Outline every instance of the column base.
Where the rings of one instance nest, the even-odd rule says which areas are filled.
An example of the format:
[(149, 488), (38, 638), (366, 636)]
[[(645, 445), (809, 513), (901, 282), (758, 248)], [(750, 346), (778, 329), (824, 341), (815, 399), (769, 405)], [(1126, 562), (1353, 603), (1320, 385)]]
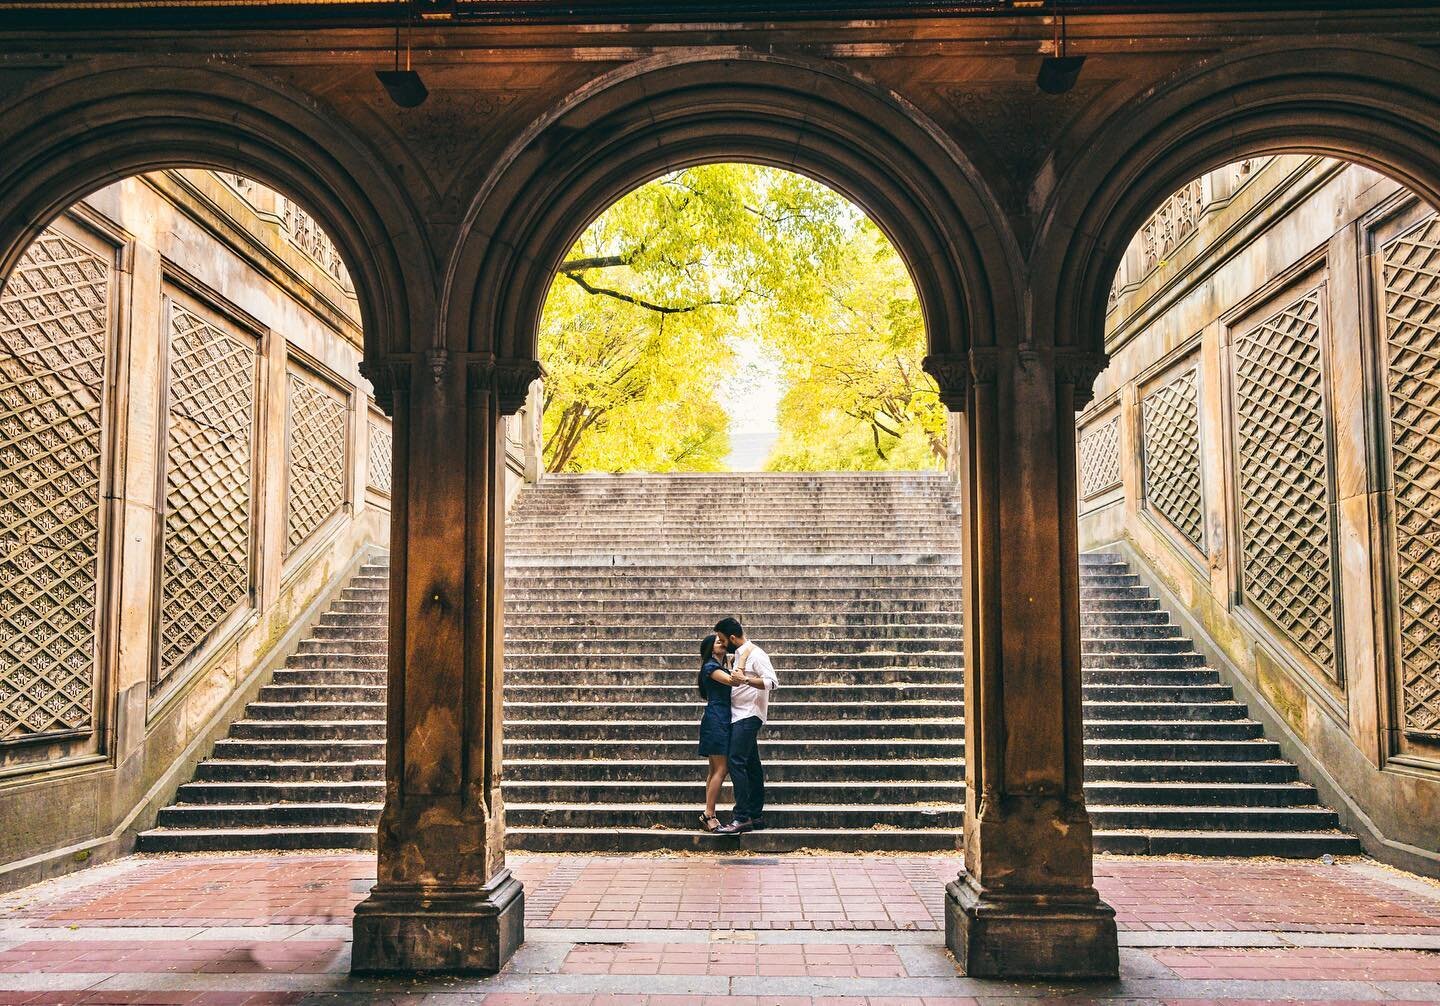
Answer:
[(524, 900), (522, 883), (504, 869), (479, 890), (428, 890), (418, 887), (378, 888), (356, 908), (353, 926), (354, 939), (351, 971), (355, 974), (470, 974), (487, 975), (497, 973), (524, 940)]
[(1069, 893), (1053, 897), (1037, 896), (1020, 899), (992, 899), (976, 891), (962, 878), (947, 885), (946, 910), (946, 940), (965, 975), (972, 977), (1019, 979), (1059, 978), (1078, 979), (1118, 978), (1119, 970), (1117, 933), (1113, 909), (1097, 897), (1081, 898)]

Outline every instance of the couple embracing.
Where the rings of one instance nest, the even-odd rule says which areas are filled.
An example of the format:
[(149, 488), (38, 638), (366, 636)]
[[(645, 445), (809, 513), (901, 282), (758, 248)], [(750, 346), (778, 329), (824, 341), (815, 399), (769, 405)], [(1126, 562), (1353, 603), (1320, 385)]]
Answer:
[[(759, 646), (747, 640), (741, 623), (731, 616), (716, 622), (713, 634), (706, 637), (701, 646), (700, 694), (707, 701), (700, 727), (699, 754), (709, 759), (705, 811), (701, 816), (702, 829), (713, 834), (734, 835), (763, 828), (764, 776), (758, 750), (758, 735), (767, 718), (769, 694), (779, 685), (769, 657)], [(715, 815), (716, 803), (727, 772), (731, 778), (736, 800), (731, 823), (722, 826)]]

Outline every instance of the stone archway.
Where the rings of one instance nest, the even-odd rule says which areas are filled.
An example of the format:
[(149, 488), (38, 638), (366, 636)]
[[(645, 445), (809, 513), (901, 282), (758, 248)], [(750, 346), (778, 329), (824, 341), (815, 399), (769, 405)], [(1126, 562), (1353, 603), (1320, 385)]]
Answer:
[(718, 160), (747, 160), (807, 173), (859, 203), (886, 232), (908, 264), (919, 293), (943, 402), (964, 415), (965, 606), (967, 765), (966, 870), (950, 889), (948, 939), (970, 974), (1105, 976), (1118, 970), (1114, 915), (1093, 888), (1091, 832), (1083, 798), (1073, 412), (1098, 367), (1094, 358), (1037, 338), (1025, 322), (1020, 246), (983, 177), (934, 125), (898, 98), (831, 66), (728, 50), (722, 55), (685, 53), (627, 67), (574, 93), (514, 142), (475, 197), (447, 272), (440, 332), (424, 357), (391, 358), (378, 381), (395, 404), (398, 479), (424, 489), (394, 511), (389, 788), (380, 830), (380, 884), (356, 912), (356, 970), (496, 971), (523, 939), (521, 888), (505, 868), (500, 687), (503, 663), (503, 502), (500, 418), (518, 408), (534, 375), (537, 321), (557, 263), (594, 216), (625, 191), (668, 170)]
[(380, 162), (362, 142), (315, 102), (256, 72), (214, 61), (173, 60), (164, 67), (118, 58), (84, 63), (40, 78), (0, 108), (0, 137), (8, 154), (0, 171), (0, 276), (6, 276), (44, 226), (68, 206), (106, 184), (138, 173), (172, 167), (205, 167), (239, 172), (279, 189), (312, 212), (338, 246), (355, 285), (369, 357), (406, 350), (410, 332), (433, 326), (433, 309), (427, 298), (410, 296), (410, 291), (435, 289), (427, 268), (424, 232), (403, 193), (379, 169)]
[(1205, 172), (1247, 156), (1288, 153), (1322, 154), (1370, 166), (1407, 186), (1434, 206), (1440, 201), (1440, 60), (1419, 48), (1359, 39), (1317, 41), (1305, 46), (1256, 46), (1188, 70), (1129, 106), (1116, 110), (1075, 159), (1064, 165), (1041, 221), (1031, 275), (1051, 280), (1034, 302), (1043, 312), (1036, 324), (1054, 332), (1056, 343), (1102, 351), (1107, 297), (1116, 270), (1129, 242), (1153, 210), (1183, 184)]

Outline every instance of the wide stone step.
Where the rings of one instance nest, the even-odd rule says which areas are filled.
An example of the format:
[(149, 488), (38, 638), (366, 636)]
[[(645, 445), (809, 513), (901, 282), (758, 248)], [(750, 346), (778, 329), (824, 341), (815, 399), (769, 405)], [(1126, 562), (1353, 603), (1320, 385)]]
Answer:
[(1123, 807), (1091, 804), (1088, 808), (1092, 822), (1096, 827), (1112, 829), (1214, 830), (1218, 831), (1241, 830), (1252, 832), (1275, 831), (1325, 831), (1335, 829), (1339, 823), (1334, 812), (1322, 807), (1288, 807), (1208, 806), (1204, 807), (1176, 806)]
[[(503, 693), (508, 709), (546, 707), (558, 704), (620, 703), (676, 706), (693, 711), (698, 721), (703, 704), (693, 679), (685, 684), (622, 685), (598, 683), (577, 683), (571, 686), (506, 683)], [(883, 703), (901, 703), (913, 701), (944, 703), (957, 710), (963, 701), (963, 686), (958, 683), (877, 684), (868, 682), (846, 686), (786, 684), (783, 690), (787, 708), (842, 699), (868, 708)], [(778, 698), (770, 705), (772, 711), (780, 709)]]
[[(612, 616), (629, 617), (640, 611), (702, 627), (707, 630), (717, 618), (715, 612), (729, 607), (736, 599), (732, 594), (722, 606), (714, 600), (681, 596), (683, 591), (669, 596), (650, 599), (641, 608), (632, 597), (619, 593), (583, 599), (572, 596), (557, 596), (540, 605), (523, 604), (507, 594), (506, 609), (507, 627), (512, 616), (522, 619), (530, 612), (541, 611), (552, 617), (576, 614), (602, 619)], [(868, 618), (883, 614), (902, 619), (912, 612), (936, 613), (957, 619), (962, 617), (960, 593), (941, 592), (939, 597), (890, 596), (883, 600), (867, 595), (845, 599), (842, 610), (853, 618)], [(794, 616), (815, 618), (816, 600), (788, 596), (766, 599), (762, 609), (771, 618)], [(756, 604), (754, 595), (746, 595), (747, 608)], [(826, 605), (826, 611), (838, 610), (836, 605)]]
[(197, 766), (196, 781), (231, 782), (243, 781), (290, 783), (319, 782), (384, 782), (384, 761), (359, 759), (334, 761), (289, 761), (245, 760), (226, 758), (209, 758)]
[[(696, 641), (692, 627), (707, 627), (706, 610), (697, 604), (685, 610), (673, 605), (669, 610), (625, 610), (603, 613), (588, 609), (565, 612), (538, 613), (522, 610), (513, 617), (506, 616), (506, 640), (555, 632), (564, 635), (604, 632), (629, 636), (660, 635), (664, 631), (677, 632), (683, 624), (686, 640)], [(802, 609), (781, 613), (769, 612), (761, 619), (746, 615), (745, 628), (752, 637), (767, 640), (803, 627), (818, 635), (858, 628), (869, 631), (895, 631), (908, 627), (949, 631), (955, 639), (963, 634), (962, 616), (956, 607), (909, 610), (851, 610), (818, 612)], [(677, 610), (686, 614), (677, 618)]]
[(297, 655), (336, 653), (350, 655), (359, 655), (383, 658), (388, 649), (388, 641), (385, 637), (363, 638), (342, 637), (340, 638), (309, 638), (301, 641), (297, 649)]
[(260, 721), (304, 721), (311, 723), (338, 721), (360, 721), (385, 723), (386, 705), (381, 695), (380, 701), (289, 701), (285, 702), (259, 701), (248, 703), (245, 715), (250, 719)]
[[(888, 759), (899, 761), (947, 760), (952, 762), (964, 758), (963, 735), (928, 739), (885, 739), (869, 736), (841, 741), (827, 737), (804, 739), (768, 736), (759, 745), (763, 762), (786, 760), (817, 760), (831, 763)], [(537, 760), (602, 761), (606, 762), (691, 759), (696, 771), (704, 764), (697, 754), (698, 727), (692, 725), (688, 735), (672, 739), (649, 737), (642, 741), (610, 738), (583, 739), (568, 735), (554, 738), (522, 739), (507, 735), (504, 742), (505, 759)]]
[(301, 827), (206, 828), (154, 829), (141, 833), (137, 841), (137, 851), (154, 853), (171, 852), (290, 850), (372, 850), (376, 848), (377, 828), (372, 825), (354, 827), (309, 825)]
[[(782, 687), (803, 686), (874, 684), (961, 684), (964, 672), (958, 667), (930, 667), (896, 666), (857, 668), (798, 668), (788, 665), (784, 668)], [(603, 663), (598, 669), (582, 668), (535, 668), (517, 667), (507, 659), (504, 678), (507, 684), (567, 686), (579, 686), (611, 680), (622, 670), (612, 663)], [(667, 668), (623, 668), (623, 680), (632, 685), (675, 684), (695, 687), (698, 676), (697, 658), (689, 663), (674, 661), (678, 666)]]
[(177, 803), (183, 805), (218, 805), (294, 803), (298, 804), (350, 806), (358, 804), (378, 805), (384, 802), (385, 791), (383, 772), (379, 780), (235, 781), (198, 781), (182, 785), (177, 792)]
[[(701, 778), (704, 767), (691, 746), (690, 757), (600, 761), (545, 758), (530, 759), (507, 757), (505, 763), (506, 783), (548, 783), (558, 780), (609, 782), (647, 782), (658, 781), (692, 783)], [(963, 784), (964, 765), (961, 759), (900, 760), (850, 758), (843, 762), (844, 782), (856, 784), (871, 782), (935, 782)], [(767, 785), (784, 783), (837, 782), (837, 761), (782, 757), (783, 752), (770, 753), (767, 748), (765, 771)]]
[[(961, 651), (926, 651), (874, 650), (867, 652), (791, 654), (776, 651), (770, 654), (774, 663), (787, 672), (814, 669), (879, 671), (885, 669), (943, 668), (958, 672), (964, 665)], [(505, 659), (507, 669), (564, 669), (622, 673), (658, 668), (697, 670), (698, 646), (695, 655), (667, 653), (624, 659), (623, 655), (570, 651), (529, 652), (507, 653)], [(360, 658), (334, 654), (303, 654), (291, 659), (295, 666), (363, 666)], [(1168, 662), (1188, 660), (1184, 655), (1146, 655), (1141, 655), (1146, 666), (1202, 666), (1203, 662), (1173, 664)], [(1138, 666), (1125, 663), (1129, 655), (1108, 653), (1104, 659), (1109, 666)]]
[[(765, 728), (768, 736), (776, 740), (863, 739), (904, 741), (963, 738), (963, 724), (956, 717), (936, 717), (856, 720), (818, 720), (771, 722)], [(510, 720), (505, 727), (505, 738), (517, 740), (689, 740), (694, 744), (698, 738), (698, 721), (698, 717), (677, 721), (638, 721), (558, 719), (536, 720)], [(363, 736), (345, 734), (336, 728), (335, 733), (346, 736)]]
[[(901, 659), (912, 653), (927, 655), (946, 654), (958, 659), (963, 655), (959, 642), (951, 636), (907, 637), (893, 636), (869, 639), (857, 631), (845, 639), (781, 638), (765, 640), (765, 648), (774, 661), (794, 662), (799, 659), (822, 657), (843, 662), (880, 655)], [(606, 657), (620, 657), (628, 664), (638, 664), (652, 657), (683, 659), (693, 663), (698, 660), (698, 646), (682, 646), (684, 642), (699, 643), (695, 638), (634, 639), (606, 637), (586, 640), (584, 658), (590, 660)], [(553, 638), (513, 640), (506, 638), (506, 659), (522, 657), (539, 661), (550, 655), (574, 655), (556, 650), (557, 640)], [(1149, 652), (1145, 647), (1150, 641), (1135, 641), (1134, 652)]]
[[(963, 805), (965, 784), (959, 779), (926, 781), (900, 780), (810, 780), (790, 781), (771, 778), (766, 765), (766, 805), (805, 804), (817, 806), (862, 805), (878, 810), (905, 805), (927, 806), (934, 804)], [(581, 780), (561, 778), (542, 781), (506, 780), (503, 788), (507, 809), (518, 804), (608, 804), (702, 806), (705, 800), (705, 783), (699, 771), (692, 771), (692, 780)], [(733, 791), (728, 780), (722, 790), (721, 803), (733, 803)]]
[(341, 719), (319, 720), (272, 720), (246, 719), (233, 722), (228, 740), (240, 742), (252, 740), (331, 741), (374, 741), (383, 745), (386, 724), (381, 720), (347, 720)]
[(323, 685), (385, 687), (389, 673), (382, 663), (371, 668), (283, 668), (276, 671), (272, 679), (274, 685), (293, 686)]
[(350, 803), (200, 804), (175, 804), (162, 809), (157, 817), (156, 827), (164, 829), (198, 828), (309, 827), (374, 827), (378, 821), (382, 807), (380, 803)]
[[(956, 719), (960, 709), (955, 701), (934, 701), (918, 698), (876, 703), (846, 699), (843, 693), (833, 694), (826, 699), (793, 702), (786, 691), (784, 702), (774, 699), (769, 704), (770, 721), (766, 729), (785, 723), (817, 721), (854, 721), (877, 722), (889, 720)], [(511, 701), (508, 696), (504, 702), (506, 726), (551, 720), (598, 722), (604, 720), (640, 724), (667, 721), (691, 721), (698, 724), (703, 706), (697, 702), (629, 701), (603, 702), (575, 701), (568, 703)]]
[(384, 760), (384, 739), (366, 738), (330, 738), (308, 735), (302, 738), (262, 736), (248, 738), (228, 737), (217, 742), (212, 753), (212, 757), (225, 760), (239, 760), (269, 762), (324, 762), (344, 760)]
[[(698, 827), (698, 805), (582, 803), (566, 804), (527, 804), (506, 802), (506, 827), (589, 828), (605, 826), (616, 828), (645, 828), (689, 831)], [(940, 828), (959, 829), (963, 818), (963, 805), (840, 805), (771, 803), (767, 792), (766, 820), (809, 829), (832, 829), (875, 830), (890, 827), (899, 829)]]
[[(807, 624), (798, 619), (791, 626), (765, 626), (746, 624), (746, 633), (751, 638), (764, 641), (767, 652), (800, 652), (827, 647), (851, 647), (860, 649), (880, 644), (945, 641), (947, 649), (955, 649), (964, 631), (953, 618), (949, 623), (916, 625), (912, 623), (870, 624), (859, 622), (844, 624)], [(658, 649), (681, 652), (696, 651), (705, 623), (678, 626), (671, 620), (656, 619), (650, 624), (616, 624), (606, 628), (589, 625), (507, 625), (506, 638), (507, 653), (518, 649), (552, 647), (559, 642), (584, 641), (588, 649), (602, 635), (607, 652), (643, 653)]]

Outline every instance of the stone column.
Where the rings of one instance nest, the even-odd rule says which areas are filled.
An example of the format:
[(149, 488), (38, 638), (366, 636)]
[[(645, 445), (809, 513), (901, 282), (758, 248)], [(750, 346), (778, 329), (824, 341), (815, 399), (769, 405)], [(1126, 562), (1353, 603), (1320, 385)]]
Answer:
[(962, 409), (959, 463), (965, 513), (965, 639), (966, 807), (963, 871), (946, 889), (947, 943), (968, 975), (979, 977), (1113, 977), (1119, 973), (1114, 913), (1093, 888), (1091, 828), (1084, 801), (1074, 413), (1088, 398), (1103, 357), (1061, 351), (976, 348), (965, 357), (930, 358), (926, 366), (941, 384), (941, 397), (951, 409)]
[(532, 361), (504, 361), (482, 353), (456, 356), (434, 349), (423, 358), (393, 359), (366, 368), (381, 403), (394, 420), (386, 797), (378, 835), (378, 883), (356, 910), (352, 969), (356, 972), (495, 973), (523, 941), (523, 888), (505, 867), (503, 803), (501, 797), (502, 726), (504, 449), (501, 417), (518, 409), (539, 366)]

